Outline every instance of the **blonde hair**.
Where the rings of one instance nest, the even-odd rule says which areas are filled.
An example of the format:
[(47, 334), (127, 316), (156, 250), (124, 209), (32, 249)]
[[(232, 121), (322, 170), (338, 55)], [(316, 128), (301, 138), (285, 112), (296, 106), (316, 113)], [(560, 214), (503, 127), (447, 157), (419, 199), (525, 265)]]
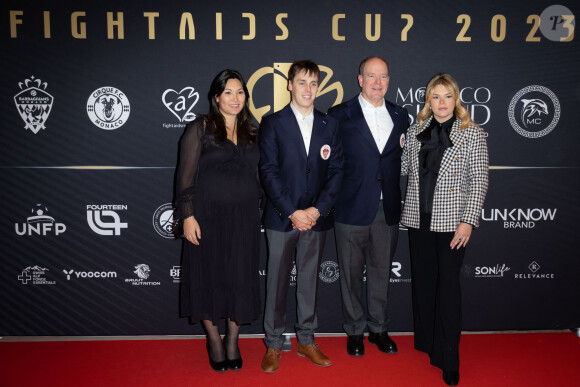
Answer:
[(461, 131), (471, 125), (477, 126), (472, 120), (469, 113), (461, 103), (457, 81), (450, 75), (446, 73), (439, 73), (430, 80), (427, 86), (425, 94), (425, 105), (418, 114), (417, 117), (420, 126), (423, 126), (424, 121), (431, 117), (433, 114), (430, 103), (434, 88), (440, 85), (444, 86), (452, 95), (455, 100), (455, 107), (454, 112), (455, 116), (463, 122), (460, 127)]

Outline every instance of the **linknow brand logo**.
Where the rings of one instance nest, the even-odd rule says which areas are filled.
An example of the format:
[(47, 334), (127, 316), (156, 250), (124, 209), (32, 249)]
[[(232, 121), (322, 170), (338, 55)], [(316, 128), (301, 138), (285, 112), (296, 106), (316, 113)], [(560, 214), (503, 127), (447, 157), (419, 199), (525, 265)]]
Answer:
[(66, 230), (66, 224), (56, 222), (54, 218), (48, 214), (48, 208), (42, 204), (37, 204), (31, 208), (31, 215), (26, 219), (26, 223), (15, 223), (15, 231), (17, 235), (23, 236), (27, 235), (29, 236), (34, 235), (45, 236), (54, 234), (56, 236), (63, 234)]
[(22, 91), (15, 95), (14, 100), (19, 114), (25, 124), (24, 128), (31, 131), (36, 134), (41, 130), (47, 129), (45, 124), (51, 111), (54, 99), (50, 94), (46, 92), (47, 83), (35, 78), (36, 77), (32, 76), (23, 82), (19, 82), (19, 86)]
[(106, 86), (99, 88), (92, 92), (87, 101), (87, 113), (92, 123), (100, 129), (109, 130), (114, 130), (119, 128), (127, 122), (130, 114), (130, 107), (129, 100), (123, 92), (115, 87)]
[(18, 280), (24, 285), (31, 283), (33, 285), (53, 285), (57, 282), (52, 280), (47, 280), (45, 276), (50, 269), (44, 268), (36, 265), (34, 266), (29, 266), (22, 270), (21, 274), (18, 276)]
[[(126, 211), (129, 207), (126, 205), (87, 205), (87, 220), (88, 224), (93, 231), (99, 235), (108, 236), (114, 235), (117, 236), (121, 235), (121, 230), (128, 228), (128, 223), (122, 221), (117, 211)], [(113, 220), (108, 222), (103, 221), (103, 218), (108, 218)]]
[(547, 221), (554, 221), (557, 212), (557, 208), (552, 209), (536, 208), (515, 208), (511, 209), (482, 209), (481, 217), (483, 221), (490, 222), (502, 222), (504, 228), (533, 228), (536, 226), (536, 222)]

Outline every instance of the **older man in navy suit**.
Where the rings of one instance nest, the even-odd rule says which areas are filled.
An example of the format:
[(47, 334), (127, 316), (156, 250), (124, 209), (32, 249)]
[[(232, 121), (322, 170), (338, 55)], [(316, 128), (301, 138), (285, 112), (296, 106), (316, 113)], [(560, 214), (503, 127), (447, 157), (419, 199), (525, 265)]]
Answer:
[[(335, 207), (335, 232), (339, 265), (344, 321), (343, 327), (348, 336), (347, 351), (352, 356), (364, 356), (363, 334), (368, 326), (369, 332), (369, 341), (377, 345), (383, 353), (397, 353), (397, 346), (388, 334), (387, 297), (392, 258), (396, 250), (401, 207), (400, 175), (402, 154), (408, 123), (408, 113), (405, 109), (384, 99), (389, 83), (389, 71), (387, 62), (379, 57), (373, 56), (363, 60), (360, 65), (358, 78), (361, 93), (348, 101), (329, 110), (329, 117), (337, 118), (343, 143), (344, 161), (344, 174), (343, 183)], [(367, 302), (366, 309), (363, 303), (363, 283), (366, 274)]]
[(288, 89), (291, 94), (291, 103), (280, 111), (265, 117), (261, 122), (259, 134), (260, 160), (259, 167), (260, 177), (267, 199), (263, 219), (268, 241), (268, 257), (266, 303), (264, 318), (265, 342), (268, 349), (261, 365), (264, 372), (274, 372), (278, 369), (285, 327), (286, 303), (292, 265), (295, 257), (297, 271), (297, 317), (296, 332), (298, 340), (297, 353), (306, 357), (318, 366), (330, 366), (331, 362), (318, 348), (314, 341), (314, 333), (317, 328), (316, 301), (318, 282), (318, 271), (328, 229), (333, 227), (332, 211), (342, 181), (342, 148), (335, 120), (314, 109), (313, 105), (318, 89), (319, 67), (312, 61), (293, 62), (288, 75)]

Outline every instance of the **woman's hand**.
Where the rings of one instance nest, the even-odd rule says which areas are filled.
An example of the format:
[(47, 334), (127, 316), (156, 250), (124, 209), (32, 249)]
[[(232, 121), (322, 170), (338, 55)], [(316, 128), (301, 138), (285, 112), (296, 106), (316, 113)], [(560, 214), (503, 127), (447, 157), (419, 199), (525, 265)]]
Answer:
[(454, 236), (450, 244), (451, 249), (457, 248), (458, 249), (461, 247), (465, 247), (470, 237), (473, 228), (470, 224), (462, 222), (457, 228)]
[(184, 237), (190, 242), (196, 245), (199, 245), (199, 239), (201, 239), (201, 232), (200, 227), (197, 221), (194, 216), (190, 216), (184, 220), (183, 229), (184, 233)]

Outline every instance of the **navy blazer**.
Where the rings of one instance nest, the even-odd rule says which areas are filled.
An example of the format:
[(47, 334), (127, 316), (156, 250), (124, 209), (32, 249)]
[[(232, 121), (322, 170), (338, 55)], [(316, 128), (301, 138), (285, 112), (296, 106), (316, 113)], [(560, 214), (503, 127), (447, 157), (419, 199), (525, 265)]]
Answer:
[(401, 212), (401, 193), (400, 184), (401, 156), (406, 133), (409, 123), (409, 118), (407, 110), (400, 106), (385, 100), (386, 108), (392, 119), (394, 126), (384, 149), (380, 152), (364, 117), (358, 96), (329, 110), (329, 116), (336, 118), (339, 123), (339, 130), (343, 145), (344, 165), (343, 163), (344, 176), (341, 189), (335, 205), (335, 221), (346, 224), (364, 226), (371, 224), (375, 217), (379, 206), (381, 189), (383, 194), (383, 206), (387, 224), (392, 225), (399, 223)]
[[(338, 131), (338, 125), (335, 119), (327, 117), (321, 112), (314, 110), (313, 128), (308, 156), (306, 154), (305, 146), (299, 126), (291, 107), (287, 105), (283, 110), (264, 117), (261, 123), (258, 138), (260, 153), (259, 171), (261, 182), (267, 198), (263, 216), (263, 221), (265, 228), (283, 232), (292, 231), (292, 223), (288, 217), (298, 209), (302, 210), (313, 206), (320, 211), (321, 216), (312, 230), (323, 231), (333, 227), (332, 210), (340, 188), (342, 179), (342, 147)], [(330, 156), (323, 155), (322, 148), (326, 145), (330, 147)]]

